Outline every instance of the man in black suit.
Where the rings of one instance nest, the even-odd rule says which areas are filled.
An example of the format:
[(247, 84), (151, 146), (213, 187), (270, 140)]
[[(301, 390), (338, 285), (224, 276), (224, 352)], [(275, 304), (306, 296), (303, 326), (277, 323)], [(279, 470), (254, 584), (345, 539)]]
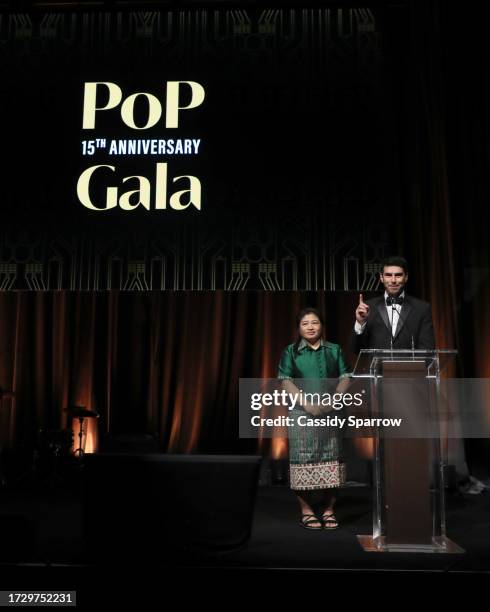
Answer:
[(385, 289), (384, 295), (364, 302), (362, 293), (355, 313), (356, 319), (353, 335), (353, 348), (356, 353), (365, 348), (392, 349), (423, 349), (430, 350), (435, 348), (435, 344), (430, 304), (406, 294), (405, 288), (408, 278), (407, 261), (402, 257), (389, 257), (383, 261), (380, 279)]

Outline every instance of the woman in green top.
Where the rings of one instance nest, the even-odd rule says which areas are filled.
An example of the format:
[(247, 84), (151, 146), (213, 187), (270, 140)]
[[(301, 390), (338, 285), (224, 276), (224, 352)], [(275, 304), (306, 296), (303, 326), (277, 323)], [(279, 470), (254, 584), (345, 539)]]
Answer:
[[(296, 494), (301, 508), (301, 526), (310, 529), (334, 529), (339, 526), (333, 511), (335, 500), (335, 490), (345, 482), (345, 465), (342, 460), (342, 443), (340, 431), (337, 427), (320, 426), (299, 426), (297, 419), (301, 416), (304, 423), (306, 417), (317, 417), (324, 418), (330, 413), (336, 414), (335, 410), (329, 406), (305, 402), (290, 411), (290, 415), (295, 421), (295, 425), (289, 428), (290, 485)], [(297, 315), (298, 335), (297, 342), (286, 347), (283, 352), (279, 366), (278, 378), (282, 379), (284, 388), (291, 393), (300, 393), (299, 383), (303, 392), (314, 393), (343, 393), (349, 384), (349, 374), (340, 347), (323, 339), (323, 321), (320, 312), (313, 308), (305, 308)], [(321, 491), (324, 510), (320, 519), (316, 516), (312, 507), (311, 491)], [(332, 389), (326, 388), (329, 382), (324, 379), (341, 378)], [(295, 379), (311, 379), (299, 380), (295, 383)]]

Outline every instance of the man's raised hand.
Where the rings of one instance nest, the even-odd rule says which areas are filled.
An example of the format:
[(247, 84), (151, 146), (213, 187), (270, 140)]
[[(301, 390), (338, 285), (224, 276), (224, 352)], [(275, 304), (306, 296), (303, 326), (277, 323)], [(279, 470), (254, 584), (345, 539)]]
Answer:
[(356, 321), (362, 326), (367, 320), (369, 313), (369, 306), (364, 302), (362, 292), (359, 296), (359, 303), (356, 310)]

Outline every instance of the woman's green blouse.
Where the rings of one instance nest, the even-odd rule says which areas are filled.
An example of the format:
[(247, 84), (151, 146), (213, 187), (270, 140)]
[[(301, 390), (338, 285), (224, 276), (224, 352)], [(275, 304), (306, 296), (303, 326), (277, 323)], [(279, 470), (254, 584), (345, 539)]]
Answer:
[(278, 374), (278, 379), (314, 378), (318, 379), (335, 378), (349, 376), (349, 369), (346, 363), (341, 349), (339, 345), (328, 342), (322, 339), (319, 348), (315, 350), (310, 347), (306, 341), (302, 339), (296, 352), (293, 344), (288, 345), (283, 352), (279, 365)]

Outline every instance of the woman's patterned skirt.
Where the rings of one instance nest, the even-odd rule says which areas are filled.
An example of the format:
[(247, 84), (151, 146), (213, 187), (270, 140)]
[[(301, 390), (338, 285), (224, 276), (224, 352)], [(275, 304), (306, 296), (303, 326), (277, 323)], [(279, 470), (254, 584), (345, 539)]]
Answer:
[[(315, 490), (340, 487), (345, 483), (345, 464), (342, 457), (342, 434), (338, 427), (318, 426), (303, 426), (298, 424), (306, 418), (325, 418), (326, 414), (319, 417), (314, 417), (302, 409), (294, 408), (289, 415), (294, 418), (294, 426), (288, 427), (289, 439), (290, 484), (291, 490)], [(298, 422), (299, 416), (304, 417)]]

